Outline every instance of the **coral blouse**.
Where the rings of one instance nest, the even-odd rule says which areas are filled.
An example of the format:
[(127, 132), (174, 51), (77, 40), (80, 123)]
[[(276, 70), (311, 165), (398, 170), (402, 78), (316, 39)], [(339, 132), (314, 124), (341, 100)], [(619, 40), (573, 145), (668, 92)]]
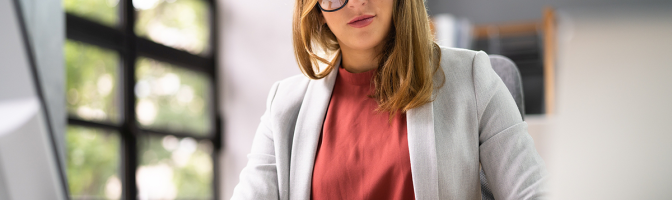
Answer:
[(376, 69), (361, 73), (351, 73), (340, 67), (338, 73), (326, 115), (318, 145), (312, 179), (311, 196), (312, 200), (334, 199), (414, 199), (414, 193), (411, 170), (407, 137), (406, 114), (398, 112), (389, 123), (389, 113), (375, 111), (378, 105), (374, 98), (369, 97), (375, 89), (371, 81)]

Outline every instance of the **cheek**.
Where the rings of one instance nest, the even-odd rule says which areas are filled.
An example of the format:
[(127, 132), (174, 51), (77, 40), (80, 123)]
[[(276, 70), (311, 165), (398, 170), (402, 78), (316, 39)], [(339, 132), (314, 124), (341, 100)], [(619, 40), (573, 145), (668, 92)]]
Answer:
[(347, 21), (344, 21), (343, 17), (338, 15), (334, 12), (335, 13), (324, 13), (323, 11), (323, 16), (326, 23), (329, 28), (335, 35), (340, 36), (340, 34), (344, 28), (344, 27), (338, 25), (341, 24), (347, 24)]
[(384, 13), (386, 20), (385, 18), (385, 23), (389, 25), (390, 24), (392, 23), (392, 18), (394, 6), (394, 1), (392, 0), (381, 0), (380, 5), (381, 3), (381, 8), (380, 12), (383, 13)]

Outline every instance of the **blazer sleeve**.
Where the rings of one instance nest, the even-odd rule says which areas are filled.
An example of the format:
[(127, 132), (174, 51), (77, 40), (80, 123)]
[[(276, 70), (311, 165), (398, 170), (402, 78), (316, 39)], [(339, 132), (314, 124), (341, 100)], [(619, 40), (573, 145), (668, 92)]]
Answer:
[(479, 128), (479, 154), (481, 164), (496, 200), (514, 199), (518, 200), (537, 199), (542, 199), (546, 198), (545, 181), (547, 174), (544, 163), (535, 148), (533, 140), (527, 131), (527, 123), (523, 121), (512, 96), (502, 81), (492, 68), (487, 54), (481, 51), (476, 54), (473, 61), (472, 69), (477, 108), (477, 113)]
[(266, 105), (266, 110), (262, 117), (259, 125), (253, 140), (251, 153), (248, 156), (248, 163), (240, 173), (239, 182), (235, 188), (231, 199), (235, 200), (270, 199), (279, 199), (278, 182), (277, 169), (272, 128), (271, 112), (271, 108), (276, 92), (278, 88), (279, 82), (276, 82), (272, 87), (269, 93)]

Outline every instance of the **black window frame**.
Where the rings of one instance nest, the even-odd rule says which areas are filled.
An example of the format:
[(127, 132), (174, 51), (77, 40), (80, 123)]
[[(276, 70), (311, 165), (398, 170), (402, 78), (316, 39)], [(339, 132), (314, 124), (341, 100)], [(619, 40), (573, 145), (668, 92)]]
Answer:
[[(121, 88), (118, 93), (121, 97), (121, 104), (119, 110), (121, 114), (121, 121), (117, 123), (110, 123), (86, 120), (74, 116), (68, 115), (68, 125), (72, 125), (100, 129), (116, 131), (120, 135), (121, 143), (121, 170), (122, 194), (121, 199), (138, 199), (138, 189), (136, 181), (136, 173), (139, 166), (138, 137), (155, 135), (162, 136), (170, 135), (180, 138), (189, 137), (199, 140), (208, 140), (214, 145), (211, 154), (213, 174), (211, 187), (213, 199), (219, 199), (219, 154), (222, 147), (222, 127), (218, 93), (217, 46), (217, 7), (216, 0), (201, 0), (208, 3), (209, 17), (209, 52), (205, 55), (195, 55), (188, 52), (163, 45), (142, 37), (138, 37), (135, 33), (136, 11), (131, 0), (120, 0), (118, 6), (119, 19), (116, 27), (107, 26), (89, 19), (72, 14), (66, 12), (66, 35), (67, 39), (88, 44), (117, 52), (121, 61), (120, 69), (121, 75), (117, 79)], [(204, 136), (183, 132), (175, 132), (167, 130), (144, 129), (137, 124), (135, 107), (136, 101), (134, 90), (136, 82), (136, 61), (139, 56), (145, 57), (155, 60), (171, 64), (172, 66), (202, 73), (209, 77), (210, 94), (209, 99), (211, 112), (210, 116), (213, 121), (210, 134)]]

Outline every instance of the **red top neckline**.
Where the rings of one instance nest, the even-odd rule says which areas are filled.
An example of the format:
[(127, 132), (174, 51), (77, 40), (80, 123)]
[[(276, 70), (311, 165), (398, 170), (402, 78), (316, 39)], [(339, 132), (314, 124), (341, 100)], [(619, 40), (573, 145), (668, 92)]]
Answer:
[(343, 82), (344, 83), (352, 85), (365, 86), (371, 84), (372, 79), (377, 70), (378, 69), (373, 69), (365, 72), (357, 73), (353, 73), (348, 71), (342, 67), (343, 66), (339, 67), (339, 72), (338, 72), (340, 77)]

